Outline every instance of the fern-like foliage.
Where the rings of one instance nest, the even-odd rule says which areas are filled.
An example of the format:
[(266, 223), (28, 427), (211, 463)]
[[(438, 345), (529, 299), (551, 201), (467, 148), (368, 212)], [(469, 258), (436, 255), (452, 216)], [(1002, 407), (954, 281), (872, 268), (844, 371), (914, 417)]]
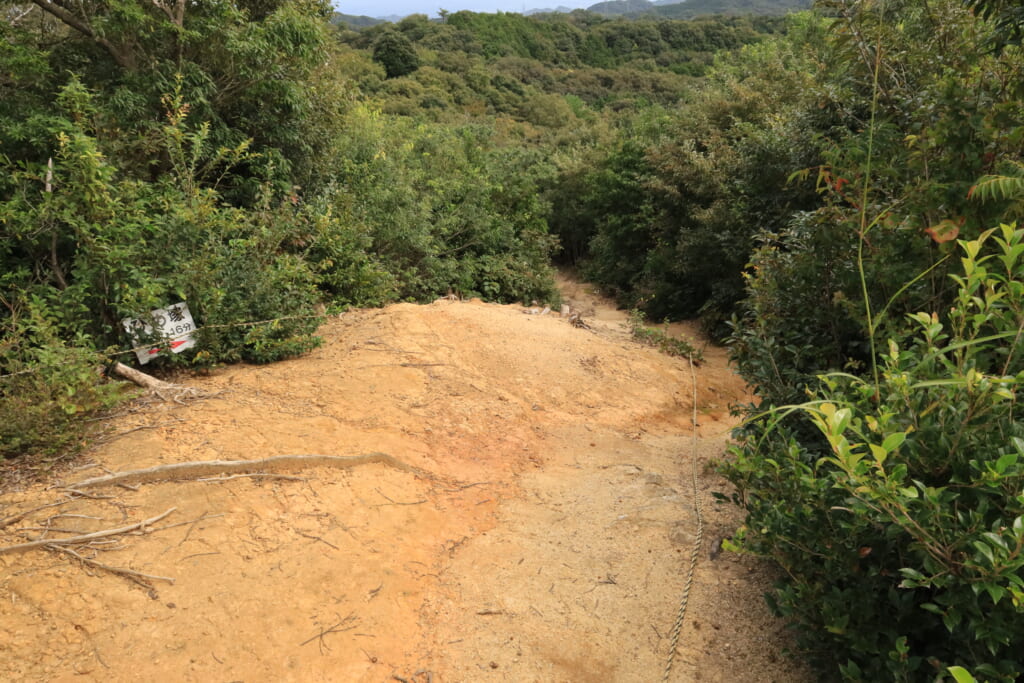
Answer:
[(1007, 200), (1013, 202), (1012, 210), (1019, 213), (1024, 207), (1024, 163), (1012, 161), (1012, 174), (986, 175), (979, 179), (971, 188), (968, 193), (968, 198), (983, 201), (996, 201)]

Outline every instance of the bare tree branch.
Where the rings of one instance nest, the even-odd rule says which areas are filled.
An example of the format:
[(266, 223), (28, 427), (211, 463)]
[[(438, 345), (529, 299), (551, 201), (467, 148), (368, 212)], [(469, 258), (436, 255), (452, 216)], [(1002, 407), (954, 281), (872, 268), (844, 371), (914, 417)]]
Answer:
[(67, 4), (59, 0), (32, 0), (33, 3), (68, 26), (93, 40), (107, 51), (122, 68), (129, 69), (135, 69), (135, 60), (129, 51), (119, 47), (95, 31), (85, 18), (78, 16), (68, 8)]

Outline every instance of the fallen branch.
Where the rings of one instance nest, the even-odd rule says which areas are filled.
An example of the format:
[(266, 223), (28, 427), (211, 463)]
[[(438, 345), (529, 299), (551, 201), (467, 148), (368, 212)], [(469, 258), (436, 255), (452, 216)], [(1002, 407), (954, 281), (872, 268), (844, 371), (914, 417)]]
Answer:
[(72, 556), (83, 563), (91, 567), (126, 577), (148, 588), (152, 587), (144, 581), (147, 579), (164, 581), (172, 584), (176, 582), (174, 578), (147, 574), (128, 569), (116, 567), (104, 564), (80, 554), (69, 548), (63, 547), (54, 543), (50, 543), (44, 546), (48, 550), (64, 553)]
[(112, 498), (111, 496), (101, 496), (89, 494), (72, 488), (64, 488), (65, 492), (71, 495), (75, 495), (79, 496), (83, 498), (94, 500), (108, 500)]
[(152, 518), (124, 527), (99, 531), (82, 535), (59, 539), (42, 539), (0, 548), (0, 555), (13, 553), (48, 546), (65, 546), (91, 542), (95, 540), (128, 533), (138, 530), (148, 533), (147, 527), (165, 518), (178, 508), (172, 507), (163, 513)]
[(181, 385), (165, 382), (116, 361), (110, 368), (113, 372), (150, 391), (164, 400), (172, 400), (179, 403), (185, 398), (198, 398), (203, 395), (198, 389)]
[(71, 484), (69, 488), (78, 490), (96, 486), (132, 484), (171, 480), (193, 480), (205, 477), (286, 469), (301, 469), (317, 467), (347, 468), (368, 464), (382, 464), (429, 479), (437, 479), (433, 474), (407, 464), (385, 453), (376, 452), (357, 456), (300, 455), (286, 455), (254, 460), (221, 460), (177, 463), (95, 477)]
[(67, 500), (59, 501), (39, 506), (23, 512), (1, 519), (0, 520), (0, 529), (3, 529), (12, 524), (22, 520), (33, 513), (41, 510), (66, 504), (72, 502), (73, 498)]
[(117, 362), (112, 365), (112, 371), (142, 387), (155, 391), (162, 390), (167, 390), (177, 388), (178, 386), (158, 379), (121, 363)]

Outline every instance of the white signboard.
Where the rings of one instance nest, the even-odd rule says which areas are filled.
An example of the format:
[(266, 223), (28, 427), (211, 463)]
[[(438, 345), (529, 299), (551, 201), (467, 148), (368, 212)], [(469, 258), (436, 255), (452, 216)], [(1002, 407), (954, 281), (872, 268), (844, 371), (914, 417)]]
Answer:
[(134, 346), (139, 347), (145, 338), (150, 338), (155, 334), (164, 338), (164, 342), (154, 346), (136, 349), (136, 354), (140, 363), (145, 364), (161, 352), (168, 350), (177, 354), (196, 345), (192, 335), (196, 326), (185, 302), (180, 302), (161, 309), (150, 311), (151, 321), (147, 322), (137, 319), (123, 319), (122, 324), (130, 336)]

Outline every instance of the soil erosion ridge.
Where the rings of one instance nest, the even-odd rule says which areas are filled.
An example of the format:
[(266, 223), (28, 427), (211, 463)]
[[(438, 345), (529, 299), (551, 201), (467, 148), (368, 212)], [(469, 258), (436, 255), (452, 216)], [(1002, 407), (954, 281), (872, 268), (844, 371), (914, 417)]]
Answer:
[[(34, 483), (11, 477), (0, 499), (0, 546), (50, 539), (55, 542), (0, 555), (0, 680), (53, 681), (515, 681), (660, 681), (697, 524), (690, 483), (693, 396), (689, 363), (634, 343), (622, 325), (625, 316), (577, 283), (562, 279), (563, 296), (584, 314), (585, 328), (519, 307), (444, 300), (347, 313), (323, 325), (324, 346), (300, 358), (267, 366), (234, 366), (183, 380), (208, 396), (197, 401), (138, 402), (107, 422), (108, 437), (71, 468)], [(697, 374), (699, 482), (706, 520), (704, 540), (671, 681), (811, 681), (811, 675), (781, 653), (791, 644), (760, 598), (770, 582), (767, 568), (754, 559), (717, 550), (717, 542), (740, 522), (737, 511), (711, 498), (728, 487), (705, 463), (722, 455), (730, 427), (729, 404), (749, 398), (720, 350), (709, 346)], [(266, 462), (159, 481), (150, 476), (71, 491), (74, 483), (115, 472), (194, 462), (242, 460)]]

